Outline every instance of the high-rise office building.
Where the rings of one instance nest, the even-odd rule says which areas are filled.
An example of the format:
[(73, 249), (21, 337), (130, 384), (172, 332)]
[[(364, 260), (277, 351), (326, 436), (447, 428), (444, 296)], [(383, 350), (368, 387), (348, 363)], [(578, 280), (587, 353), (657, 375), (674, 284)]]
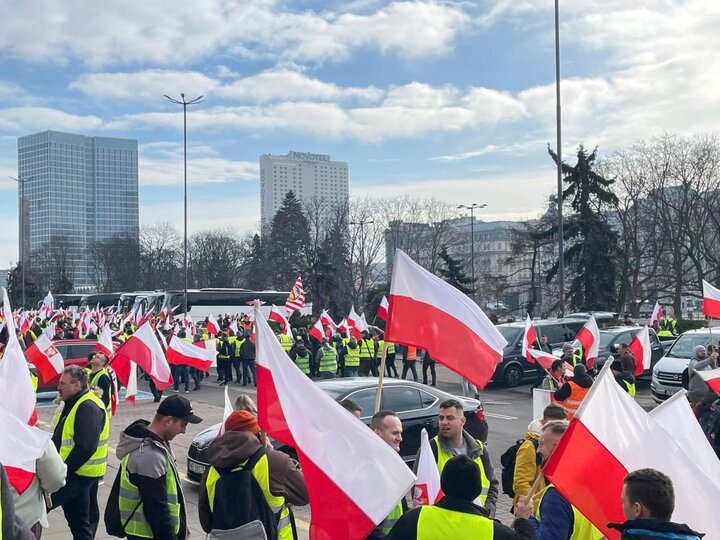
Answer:
[(72, 255), (70, 266), (74, 286), (81, 289), (92, 286), (92, 266), (89, 252), (95, 242), (108, 239), (120, 234), (137, 238), (139, 233), (138, 172), (138, 140), (87, 136), (53, 131), (46, 131), (18, 138), (18, 161), (20, 180), (19, 192), (21, 256), (31, 267), (37, 260), (38, 254), (47, 247), (54, 237), (64, 237)]
[(279, 156), (265, 154), (260, 157), (261, 207), (261, 218), (263, 223), (271, 222), (288, 191), (293, 191), (298, 198), (306, 202), (317, 200), (326, 203), (328, 207), (347, 204), (349, 191), (348, 182), (348, 162), (331, 161), (329, 155), (290, 151), (287, 155)]

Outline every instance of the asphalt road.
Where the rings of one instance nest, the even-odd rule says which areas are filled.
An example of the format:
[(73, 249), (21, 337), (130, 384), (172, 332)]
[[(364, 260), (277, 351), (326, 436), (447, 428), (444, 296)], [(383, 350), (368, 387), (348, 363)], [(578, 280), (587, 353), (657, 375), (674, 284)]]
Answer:
[[(526, 384), (514, 389), (491, 385), (481, 392), (481, 396), (490, 428), (488, 444), (498, 479), (501, 471), (499, 459), (501, 454), (519, 438), (523, 436), (528, 425), (532, 420), (532, 401), (530, 397), (530, 386)], [(195, 435), (207, 427), (221, 421), (223, 412), (224, 390), (216, 385), (214, 375), (204, 380), (213, 382), (203, 384), (202, 389), (196, 392), (191, 391), (187, 397), (191, 399), (196, 413), (204, 419), (200, 425), (190, 425), (186, 434), (178, 436), (172, 444), (181, 471), (186, 472), (186, 459), (187, 449)], [(112, 483), (117, 473), (119, 462), (114, 454), (120, 432), (136, 418), (151, 419), (157, 407), (148, 392), (141, 392), (136, 406), (131, 406), (121, 401), (117, 413), (111, 421), (110, 451), (106, 481), (100, 488), (98, 497), (102, 516)], [(188, 516), (191, 529), (191, 538), (202, 539), (205, 535), (198, 522), (197, 505), (198, 487), (184, 481), (184, 491), (188, 505)], [(50, 513), (50, 528), (43, 532), (43, 538), (62, 540), (72, 538), (60, 509)], [(458, 377), (443, 367), (437, 365), (438, 387), (453, 394), (462, 395)], [(308, 538), (307, 530), (310, 519), (310, 506), (294, 509), (300, 538)], [(497, 518), (506, 523), (511, 522), (510, 505), (511, 501), (509, 497), (501, 493), (499, 497)], [(637, 401), (648, 410), (653, 406), (648, 382), (640, 381), (638, 385)], [(55, 408), (51, 400), (40, 402), (39, 415), (40, 421), (49, 423)], [(241, 393), (246, 393), (255, 399), (255, 389), (232, 384), (229, 388), (231, 402)], [(113, 538), (106, 535), (102, 522), (96, 538)], [(141, 391), (146, 389), (141, 382)]]

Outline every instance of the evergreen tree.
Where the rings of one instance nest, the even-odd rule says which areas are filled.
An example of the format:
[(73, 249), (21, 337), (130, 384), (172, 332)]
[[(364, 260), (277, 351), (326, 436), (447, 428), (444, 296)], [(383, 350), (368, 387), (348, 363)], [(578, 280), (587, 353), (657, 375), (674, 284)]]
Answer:
[(299, 274), (307, 274), (308, 264), (307, 250), (310, 244), (310, 232), (308, 220), (304, 214), (300, 202), (292, 191), (288, 191), (284, 198), (281, 206), (274, 217), (272, 227), (266, 247), (267, 259), (267, 271), (269, 285), (280, 290), (290, 290)]
[[(616, 284), (615, 262), (617, 253), (617, 235), (603, 215), (603, 207), (617, 204), (617, 196), (608, 189), (614, 182), (593, 171), (597, 154), (597, 147), (589, 155), (582, 144), (578, 148), (576, 165), (571, 166), (563, 162), (562, 166), (563, 180), (566, 186), (562, 194), (562, 204), (568, 204), (573, 212), (564, 222), (564, 239), (567, 243), (564, 254), (565, 270), (573, 276), (568, 293), (570, 306), (574, 309), (583, 310), (605, 310), (614, 309)], [(548, 271), (547, 282), (551, 281), (558, 271), (558, 262)], [(557, 165), (557, 154), (548, 147), (548, 152)], [(548, 231), (548, 236), (557, 235), (554, 227)]]
[(249, 256), (246, 264), (243, 270), (245, 286), (252, 290), (262, 290), (267, 288), (267, 269), (264, 245), (259, 234), (255, 234), (252, 239)]
[(472, 278), (466, 275), (463, 267), (463, 263), (458, 259), (454, 258), (447, 253), (447, 248), (443, 247), (439, 254), (443, 264), (439, 270), (440, 276), (448, 283), (467, 295), (475, 294), (472, 285)]

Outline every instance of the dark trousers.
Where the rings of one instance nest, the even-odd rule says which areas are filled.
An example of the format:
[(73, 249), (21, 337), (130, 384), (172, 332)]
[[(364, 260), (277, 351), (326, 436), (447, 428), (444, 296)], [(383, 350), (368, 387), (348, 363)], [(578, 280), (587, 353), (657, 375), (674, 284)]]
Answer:
[[(235, 382), (239, 384), (242, 380), (241, 371), (241, 362), (240, 358), (233, 358), (231, 359), (232, 365), (232, 369), (234, 370), (235, 374)], [(232, 370), (231, 372), (231, 381), (232, 379)]]
[(199, 390), (201, 386), (201, 381), (203, 377), (203, 372), (196, 368), (190, 368), (190, 375), (194, 383), (194, 390)]
[(373, 358), (360, 358), (359, 371), (359, 376), (369, 376), (373, 368)]
[(88, 478), (69, 474), (64, 487), (52, 495), (53, 508), (62, 507), (74, 540), (93, 540), (94, 532), (98, 525), (100, 515), (97, 499), (97, 494), (99, 478)]
[(388, 377), (398, 377), (399, 374), (395, 365), (395, 354), (388, 354), (386, 361), (386, 371)]
[(159, 402), (161, 399), (163, 390), (158, 390), (156, 386), (152, 380), (148, 376), (148, 382), (150, 390), (154, 398), (154, 402)]
[(189, 390), (189, 366), (185, 365), (174, 365), (174, 375), (173, 373), (174, 381), (173, 388), (176, 392), (179, 388), (181, 378), (184, 385), (185, 392)]
[(243, 380), (243, 384), (251, 384), (251, 380), (254, 385), (257, 381), (256, 376), (256, 371), (255, 362), (252, 360), (242, 360)]
[(403, 367), (402, 372), (401, 379), (405, 379), (408, 371), (411, 371), (413, 376), (413, 381), (417, 383), (418, 377), (416, 367), (416, 361), (403, 361)]
[(218, 376), (220, 381), (232, 382), (232, 365), (230, 359), (226, 358), (227, 359), (218, 359), (217, 362)]
[(432, 386), (436, 386), (436, 362), (432, 361), (433, 362), (428, 362), (423, 360), (422, 370), (423, 380), (423, 384), (427, 384), (427, 372), (430, 368), (431, 376)]

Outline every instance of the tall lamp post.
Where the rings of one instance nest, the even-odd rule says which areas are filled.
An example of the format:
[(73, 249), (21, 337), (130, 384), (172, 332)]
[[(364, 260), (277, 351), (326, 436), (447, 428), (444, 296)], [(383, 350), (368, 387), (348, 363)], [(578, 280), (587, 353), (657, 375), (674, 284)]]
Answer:
[(350, 225), (358, 225), (360, 228), (360, 246), (362, 257), (361, 263), (360, 284), (360, 290), (359, 299), (362, 304), (360, 307), (364, 312), (364, 283), (365, 279), (364, 258), (364, 227), (366, 224), (370, 224), (374, 223), (374, 220), (367, 220), (361, 219), (355, 222), (349, 222)]
[(25, 256), (25, 211), (24, 188), (24, 183), (28, 178), (19, 175), (18, 178), (8, 177), (12, 180), (18, 182), (20, 194), (20, 242), (20, 250), (21, 272), (22, 307), (25, 308), (26, 300), (25, 283), (26, 285), (25, 269), (26, 265)]
[(184, 307), (186, 315), (188, 310), (188, 245), (187, 222), (187, 106), (201, 103), (204, 101), (203, 94), (187, 102), (184, 93), (180, 93), (181, 101), (164, 94), (164, 97), (174, 104), (181, 105), (183, 109), (183, 129), (184, 151), (184, 243)]
[(475, 270), (474, 265), (474, 239), (475, 241), (474, 232), (474, 209), (480, 209), (484, 208), (488, 205), (482, 204), (472, 203), (470, 206), (461, 204), (456, 208), (461, 209), (469, 209), (471, 216), (471, 276), (473, 284), (473, 294), (477, 299), (476, 292)]
[(556, 142), (557, 162), (557, 200), (558, 222), (558, 242), (559, 256), (558, 265), (559, 287), (559, 299), (560, 317), (564, 316), (565, 312), (564, 281), (564, 235), (562, 197), (562, 147), (561, 114), (560, 71), (560, 48), (559, 25), (559, 0), (555, 0), (554, 7), (555, 37), (555, 58), (556, 80), (556, 132), (557, 138)]

